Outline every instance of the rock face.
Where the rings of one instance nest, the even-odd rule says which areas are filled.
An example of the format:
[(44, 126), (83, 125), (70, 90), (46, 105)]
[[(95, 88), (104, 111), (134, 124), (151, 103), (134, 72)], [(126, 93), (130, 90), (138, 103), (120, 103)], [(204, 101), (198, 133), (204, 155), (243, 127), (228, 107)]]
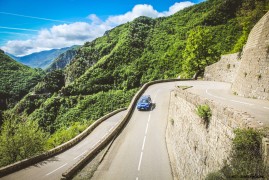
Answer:
[(210, 66), (206, 67), (204, 75), (204, 80), (210, 81), (214, 81), (227, 82), (233, 83), (236, 75), (237, 75), (240, 65), (241, 61), (240, 60), (240, 55), (239, 53), (235, 53), (235, 54), (224, 55), (220, 58), (222, 59), (216, 63), (215, 63)]
[(242, 61), (237, 75), (232, 86), (232, 90), (239, 95), (242, 96), (269, 100), (269, 11), (264, 16), (255, 26), (252, 30), (250, 34), (246, 45), (244, 49), (241, 61)]
[(74, 49), (67, 50), (67, 51), (59, 55), (55, 61), (51, 64), (47, 70), (48, 72), (59, 69), (64, 69), (66, 65), (70, 64), (71, 60), (74, 58), (77, 53), (77, 49), (74, 48)]

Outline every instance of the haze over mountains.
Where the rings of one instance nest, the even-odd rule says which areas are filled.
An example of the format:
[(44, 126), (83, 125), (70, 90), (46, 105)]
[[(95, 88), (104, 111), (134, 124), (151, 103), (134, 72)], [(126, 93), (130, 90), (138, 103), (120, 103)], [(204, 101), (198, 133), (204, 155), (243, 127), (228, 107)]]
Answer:
[(33, 68), (38, 68), (45, 69), (55, 61), (58, 56), (73, 48), (77, 47), (79, 46), (74, 46), (70, 47), (67, 47), (59, 49), (53, 49), (51, 50), (38, 52), (24, 56), (20, 57), (18, 57), (8, 53), (5, 53), (15, 60), (23, 64)]

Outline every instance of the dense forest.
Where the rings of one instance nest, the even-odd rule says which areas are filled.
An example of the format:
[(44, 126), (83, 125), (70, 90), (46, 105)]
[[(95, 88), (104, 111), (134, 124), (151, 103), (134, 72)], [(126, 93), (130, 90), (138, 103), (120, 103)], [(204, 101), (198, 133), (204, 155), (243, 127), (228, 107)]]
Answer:
[[(219, 60), (220, 55), (242, 51), (250, 31), (255, 24), (269, 9), (269, 0), (208, 0), (204, 2), (185, 9), (171, 16), (154, 19), (146, 17), (140, 17), (131, 22), (126, 23), (106, 32), (103, 36), (85, 44), (78, 49), (74, 58), (69, 65), (62, 70), (48, 72), (42, 79), (15, 107), (3, 112), (4, 123), (1, 130), (0, 140), (5, 143), (0, 143), (0, 157), (6, 157), (0, 159), (0, 167), (36, 154), (56, 146), (72, 138), (93, 122), (105, 114), (121, 107), (126, 107), (135, 93), (144, 83), (154, 80), (180, 77), (185, 78), (202, 76), (205, 67)], [(19, 145), (24, 146), (19, 139), (20, 134), (29, 134), (28, 139), (38, 148), (32, 148), (25, 153), (25, 148), (15, 149)], [(22, 92), (21, 96), (26, 94), (18, 76), (14, 74)], [(43, 138), (31, 137), (32, 129)], [(15, 90), (3, 89), (3, 93), (9, 92), (16, 95)], [(41, 78), (39, 70), (30, 70)], [(1, 83), (8, 86), (8, 79), (4, 79)], [(26, 83), (33, 85), (33, 79), (28, 79)], [(37, 80), (36, 75), (30, 75)], [(32, 142), (36, 140), (36, 144)]]
[[(12, 59), (8, 56), (1, 50), (0, 51), (0, 71), (1, 69), (0, 78), (0, 112), (2, 109), (2, 111), (12, 107), (24, 96), (43, 78), (45, 74), (41, 69), (33, 69), (24, 65), (21, 64)], [(0, 123), (1, 125), (1, 121), (0, 119)]]

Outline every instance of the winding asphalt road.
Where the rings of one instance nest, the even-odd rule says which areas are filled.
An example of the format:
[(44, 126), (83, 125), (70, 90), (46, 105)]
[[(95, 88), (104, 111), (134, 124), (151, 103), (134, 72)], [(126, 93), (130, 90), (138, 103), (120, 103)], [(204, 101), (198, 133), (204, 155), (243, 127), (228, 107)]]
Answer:
[(156, 103), (156, 107), (151, 111), (147, 111), (143, 112), (136, 110), (135, 111), (127, 126), (113, 144), (105, 158), (98, 168), (92, 179), (97, 180), (110, 180), (112, 179), (137, 180), (143, 179), (144, 180), (152, 179), (157, 180), (166, 180), (173, 179), (166, 147), (165, 136), (165, 131), (167, 123), (168, 108), (171, 90), (177, 86), (193, 86), (188, 91), (227, 105), (241, 111), (245, 111), (249, 113), (259, 121), (265, 125), (269, 125), (269, 102), (260, 100), (248, 99), (232, 95), (230, 91), (230, 84), (218, 82), (194, 81), (184, 81), (180, 82), (174, 82), (158, 84), (149, 87), (147, 91), (143, 94), (151, 95), (152, 99)]
[[(193, 86), (186, 90), (210, 99), (220, 102), (241, 111), (247, 112), (253, 116), (262, 125), (269, 126), (269, 101), (253, 99), (248, 99), (232, 95), (230, 91), (230, 84), (218, 82), (196, 81), (181, 81), (177, 82), (163, 83), (150, 86), (145, 93), (151, 96), (156, 106), (152, 111), (139, 111), (135, 110), (128, 124), (112, 145), (107, 154), (95, 173), (92, 179), (103, 180), (110, 179), (138, 180), (143, 179), (168, 180), (173, 178), (166, 146), (165, 138), (165, 134), (170, 96), (170, 91), (178, 86)], [(114, 116), (97, 127), (88, 137), (72, 148), (60, 154), (55, 157), (42, 162), (4, 177), (2, 179), (56, 179), (60, 179), (62, 173), (66, 171), (69, 167), (75, 163), (101, 139), (105, 137), (108, 132), (122, 119), (126, 112), (122, 112)]]

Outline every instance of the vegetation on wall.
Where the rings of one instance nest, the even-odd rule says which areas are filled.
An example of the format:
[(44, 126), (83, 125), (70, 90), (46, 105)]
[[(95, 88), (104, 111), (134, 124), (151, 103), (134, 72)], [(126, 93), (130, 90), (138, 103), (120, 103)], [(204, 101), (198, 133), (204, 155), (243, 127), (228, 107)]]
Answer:
[(209, 126), (211, 115), (212, 117), (212, 113), (211, 110), (209, 106), (205, 104), (206, 105), (200, 105), (197, 107), (197, 111), (196, 112), (199, 117), (204, 120), (204, 122), (207, 128)]
[(218, 178), (223, 179), (229, 179), (233, 178), (234, 179), (238, 178), (242, 179), (265, 178), (265, 168), (263, 163), (262, 150), (262, 133), (256, 130), (252, 129), (237, 129), (233, 132), (235, 133), (235, 137), (232, 142), (232, 147), (231, 158), (230, 162), (221, 169), (220, 171), (209, 174), (206, 179), (211, 180)]

